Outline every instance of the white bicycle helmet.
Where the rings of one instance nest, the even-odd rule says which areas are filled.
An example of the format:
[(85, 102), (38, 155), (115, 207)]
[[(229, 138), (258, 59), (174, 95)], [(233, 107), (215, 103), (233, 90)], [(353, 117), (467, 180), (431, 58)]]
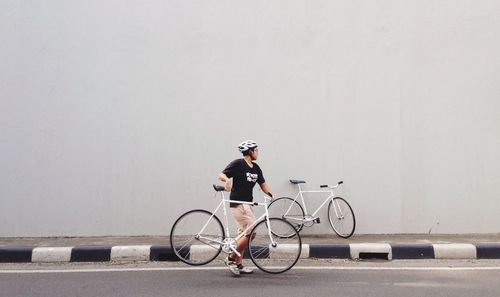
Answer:
[(238, 145), (238, 147), (239, 151), (243, 153), (244, 152), (248, 151), (250, 149), (256, 148), (258, 145), (255, 141), (251, 140), (246, 140)]

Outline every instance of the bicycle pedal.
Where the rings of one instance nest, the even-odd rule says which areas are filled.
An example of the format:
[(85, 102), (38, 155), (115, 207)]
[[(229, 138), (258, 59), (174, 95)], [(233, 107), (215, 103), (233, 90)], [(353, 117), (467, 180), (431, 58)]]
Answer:
[(320, 218), (319, 217), (315, 219), (314, 222), (318, 224), (320, 224)]

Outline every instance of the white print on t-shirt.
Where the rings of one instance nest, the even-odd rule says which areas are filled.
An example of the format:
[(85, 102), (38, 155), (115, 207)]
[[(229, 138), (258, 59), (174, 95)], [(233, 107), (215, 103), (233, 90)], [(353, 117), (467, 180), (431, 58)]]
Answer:
[(258, 174), (252, 174), (248, 172), (246, 173), (247, 179), (247, 181), (250, 182), (254, 182), (254, 183), (256, 182), (258, 178)]

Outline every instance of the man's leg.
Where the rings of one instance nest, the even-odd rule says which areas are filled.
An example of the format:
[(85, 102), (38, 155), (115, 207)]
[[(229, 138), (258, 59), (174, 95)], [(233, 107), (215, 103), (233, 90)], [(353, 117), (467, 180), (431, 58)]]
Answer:
[[(250, 226), (254, 224), (255, 220), (255, 216), (252, 208), (248, 205), (241, 205), (236, 209), (231, 209), (233, 215), (239, 227), (240, 233), (247, 229)], [(237, 257), (234, 251), (228, 258), (234, 259), (237, 264), (241, 264), (242, 262), (244, 253), (248, 245), (249, 241), (249, 233), (238, 240), (236, 245), (236, 250), (240, 253), (241, 257)]]
[(238, 264), (241, 264), (243, 259), (244, 253), (248, 245), (249, 241), (248, 236), (244, 236), (239, 240), (238, 240), (236, 249), (241, 255), (241, 257), (236, 257), (238, 256), (234, 255), (235, 262)]

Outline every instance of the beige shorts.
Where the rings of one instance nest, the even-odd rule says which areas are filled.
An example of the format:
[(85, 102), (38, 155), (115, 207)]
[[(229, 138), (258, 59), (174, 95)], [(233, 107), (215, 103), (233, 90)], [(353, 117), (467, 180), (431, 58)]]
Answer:
[[(245, 204), (239, 204), (239, 205), (235, 207), (231, 207), (230, 210), (237, 225), (238, 229), (238, 233), (245, 231), (245, 229), (252, 225), (256, 220), (253, 208), (252, 209), (251, 205)], [(251, 229), (247, 230), (247, 231), (245, 235), (250, 235), (251, 231)]]

